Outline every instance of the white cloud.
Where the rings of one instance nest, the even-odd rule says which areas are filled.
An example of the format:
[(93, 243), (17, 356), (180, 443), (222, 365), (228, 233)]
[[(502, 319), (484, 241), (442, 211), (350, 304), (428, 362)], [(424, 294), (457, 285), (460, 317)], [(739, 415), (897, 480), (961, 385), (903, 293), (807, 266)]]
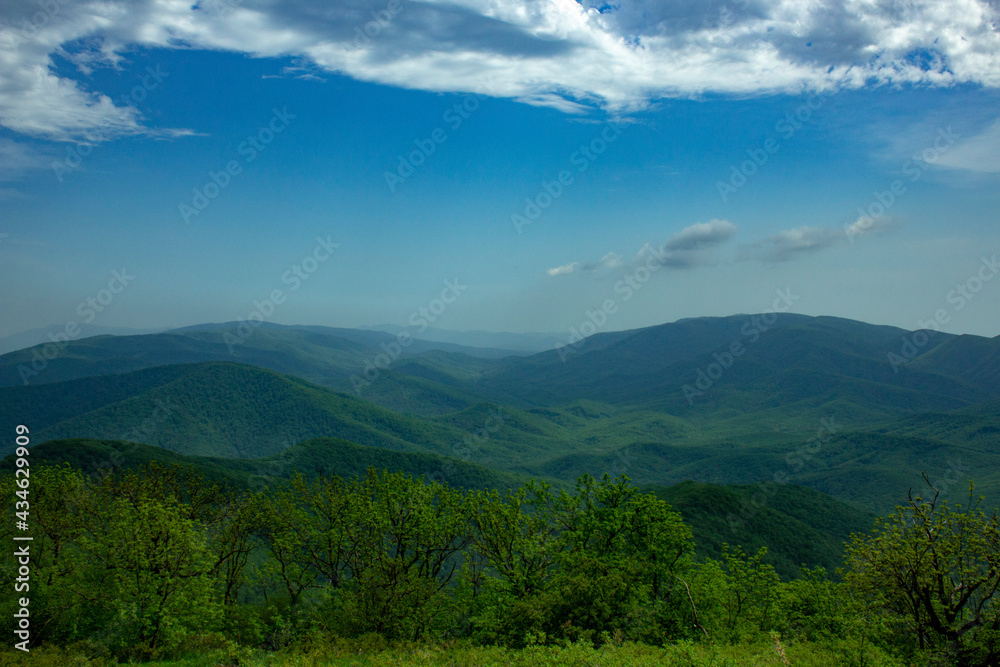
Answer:
[(86, 84), (55, 73), (52, 54), (62, 54), (84, 71), (117, 64), (130, 46), (227, 50), (262, 57), (292, 56), (311, 66), (306, 78), (318, 77), (318, 70), (343, 73), (361, 80), (428, 91), (467, 92), (482, 90), (489, 79), (491, 94), (579, 113), (592, 106), (625, 113), (664, 97), (693, 97), (706, 93), (746, 95), (861, 87), (892, 82), (947, 86), (965, 82), (1000, 88), (1000, 10), (994, 0), (914, 0), (907, 2), (784, 0), (675, 0), (623, 0), (615, 5), (569, 0), (400, 0), (395, 16), (388, 13), (386, 0), (341, 0), (331, 4), (306, 0), (210, 0), (192, 4), (191, 0), (52, 0), (47, 3), (0, 3), (0, 125), (23, 134), (70, 141), (97, 127), (115, 135), (145, 132), (143, 118), (126, 102), (116, 102)]
[(853, 243), (855, 238), (865, 235), (869, 233), (887, 228), (892, 224), (891, 219), (884, 216), (879, 216), (873, 217), (865, 215), (845, 226), (844, 231), (845, 237)]
[(549, 276), (566, 275), (578, 270), (584, 273), (595, 273), (604, 272), (624, 266), (633, 268), (645, 263), (651, 252), (662, 266), (677, 269), (688, 269), (713, 263), (710, 250), (726, 242), (736, 234), (737, 226), (728, 221), (715, 219), (707, 223), (695, 223), (674, 234), (667, 242), (655, 247), (646, 242), (627, 263), (619, 253), (609, 252), (598, 261), (575, 262), (547, 270)]
[(613, 252), (609, 252), (603, 256), (600, 260), (593, 262), (593, 261), (584, 263), (581, 267), (581, 271), (590, 273), (604, 270), (617, 268), (623, 264), (623, 259), (621, 255)]
[(938, 166), (977, 172), (1000, 173), (1000, 119), (998, 119), (976, 136), (960, 140), (952, 147), (941, 154), (934, 164)]
[(567, 275), (573, 273), (580, 263), (572, 262), (564, 265), (548, 269), (547, 274), (551, 276)]
[(684, 229), (671, 237), (664, 246), (667, 251), (686, 251), (703, 249), (722, 243), (736, 234), (737, 228), (734, 224), (726, 220), (714, 219), (706, 223), (696, 223)]

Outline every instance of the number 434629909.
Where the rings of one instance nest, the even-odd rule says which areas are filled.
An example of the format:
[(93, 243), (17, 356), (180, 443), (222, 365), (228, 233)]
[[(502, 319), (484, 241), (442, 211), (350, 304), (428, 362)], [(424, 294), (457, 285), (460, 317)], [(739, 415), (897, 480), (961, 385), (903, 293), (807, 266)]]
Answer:
[(16, 451), (17, 458), (15, 462), (16, 468), (15, 472), (16, 484), (19, 488), (14, 494), (21, 499), (15, 503), (16, 515), (19, 521), (26, 524), (29, 512), (29, 506), (28, 497), (30, 481), (29, 463), (27, 458), (29, 454), (28, 445), (30, 444), (29, 431), (27, 427), (19, 424), (16, 428), (16, 442), (17, 446)]

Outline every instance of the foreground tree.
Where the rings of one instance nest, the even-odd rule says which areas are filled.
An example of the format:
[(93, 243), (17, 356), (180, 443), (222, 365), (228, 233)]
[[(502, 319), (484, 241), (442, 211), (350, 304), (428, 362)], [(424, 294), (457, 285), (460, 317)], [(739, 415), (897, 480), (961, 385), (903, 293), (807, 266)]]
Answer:
[(531, 483), (504, 496), (494, 492), (483, 497), (476, 518), (476, 548), (486, 564), (488, 579), (477, 624), (487, 640), (513, 644), (552, 638), (591, 638), (599, 641), (603, 633), (659, 641), (681, 634), (678, 628), (688, 628), (689, 596), (677, 575), (689, 562), (693, 547), (690, 530), (665, 503), (648, 494), (641, 493), (624, 477), (613, 481), (607, 474), (599, 481), (585, 474), (577, 481), (575, 492), (554, 494), (548, 485)]
[(936, 491), (930, 501), (910, 496), (908, 505), (900, 508), (886, 520), (878, 520), (872, 535), (855, 537), (847, 550), (847, 580), (870, 604), (888, 614), (919, 649), (933, 651), (960, 665), (996, 665), (1000, 660), (1000, 597), (996, 594), (1000, 583), (1000, 518), (995, 511), (988, 516), (973, 498), (971, 486), (969, 500), (965, 506), (949, 506)]
[(219, 618), (221, 595), (213, 574), (217, 574), (220, 561), (213, 557), (207, 526), (212, 520), (212, 505), (221, 492), (192, 471), (150, 465), (139, 471), (110, 476), (93, 486), (81, 510), (86, 522), (76, 542), (76, 574), (66, 586), (83, 600), (91, 611), (108, 619), (102, 634), (113, 647), (136, 657), (148, 658), (183, 644), (188, 637), (213, 627)]
[(771, 565), (765, 562), (767, 548), (762, 546), (754, 556), (747, 555), (741, 547), (723, 544), (723, 559), (725, 587), (721, 594), (722, 606), (725, 612), (725, 633), (729, 642), (736, 642), (744, 636), (772, 629), (780, 579)]

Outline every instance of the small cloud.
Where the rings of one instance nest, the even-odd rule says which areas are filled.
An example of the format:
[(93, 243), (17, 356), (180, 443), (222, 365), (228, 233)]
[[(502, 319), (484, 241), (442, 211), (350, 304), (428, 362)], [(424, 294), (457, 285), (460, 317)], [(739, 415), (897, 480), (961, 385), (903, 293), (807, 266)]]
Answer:
[(649, 253), (653, 253), (664, 266), (677, 269), (689, 269), (711, 264), (713, 260), (710, 253), (712, 249), (726, 242), (739, 231), (736, 225), (726, 220), (714, 219), (705, 223), (695, 223), (674, 234), (658, 250), (646, 242), (633, 259), (633, 264), (637, 265), (646, 262)]
[[(7, 201), (15, 199), (22, 199), (28, 196), (14, 188), (6, 187), (4, 188), (0, 188), (0, 201)], [(7, 237), (5, 234), (0, 234), (0, 240)]]
[(568, 275), (573, 272), (579, 264), (578, 262), (573, 262), (568, 264), (548, 269), (546, 273), (550, 276)]
[(161, 129), (153, 129), (148, 131), (147, 135), (151, 136), (156, 140), (166, 140), (185, 137), (199, 136), (200, 137), (209, 136), (209, 133), (200, 132), (186, 128), (165, 128)]
[(877, 231), (892, 227), (895, 223), (893, 219), (885, 216), (874, 216), (863, 215), (853, 222), (845, 225), (844, 230), (845, 236), (852, 244), (855, 238)]
[(675, 252), (706, 249), (720, 244), (726, 241), (736, 234), (737, 226), (726, 220), (714, 219), (706, 223), (696, 223), (685, 228), (671, 237), (664, 245), (664, 249)]
[(845, 238), (842, 233), (834, 229), (804, 226), (782, 231), (777, 234), (766, 239), (755, 243), (748, 250), (743, 253), (744, 258), (754, 258), (768, 262), (781, 262), (790, 260), (801, 255), (819, 251), (831, 246)]
[(298, 80), (310, 80), (314, 81), (325, 82), (326, 79), (316, 75), (312, 73), (305, 73), (307, 74), (302, 74), (295, 77)]
[(623, 264), (623, 259), (621, 255), (613, 252), (609, 252), (596, 262), (588, 262), (582, 265), (581, 270), (585, 272), (593, 272), (602, 270), (615, 268)]
[(583, 115), (592, 111), (588, 107), (555, 94), (540, 94), (538, 95), (524, 96), (516, 98), (515, 101), (533, 106), (542, 107), (549, 107), (566, 113)]

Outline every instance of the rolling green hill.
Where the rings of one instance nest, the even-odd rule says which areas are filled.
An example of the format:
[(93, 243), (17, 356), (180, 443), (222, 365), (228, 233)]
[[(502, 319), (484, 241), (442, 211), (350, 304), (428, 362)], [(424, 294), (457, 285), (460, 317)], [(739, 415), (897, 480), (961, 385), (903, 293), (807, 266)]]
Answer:
[[(358, 398), (253, 366), (219, 362), (154, 367), (120, 375), (103, 375), (38, 386), (0, 388), (0, 425), (28, 424), (36, 440), (79, 438), (140, 441), (182, 454), (252, 459), (277, 453), (296, 443), (316, 437), (338, 437), (369, 446), (413, 452), (422, 451), (465, 458), (500, 469), (526, 471), (533, 462), (577, 448), (595, 422), (608, 422), (608, 413), (580, 413), (579, 406), (547, 412), (534, 412), (481, 403), (432, 419), (393, 412)], [(632, 431), (624, 430), (620, 436), (627, 438)], [(629, 441), (616, 438), (611, 441), (617, 444)]]
[(158, 367), (131, 374), (80, 379), (58, 384), (4, 389), (0, 418), (4, 423), (28, 423), (36, 439), (87, 438), (137, 440), (183, 454), (252, 458), (273, 454), (303, 440), (315, 437), (339, 437), (367, 445), (404, 451), (449, 452), (461, 442), (462, 432), (393, 412), (348, 395), (336, 393), (302, 380), (251, 366), (220, 362)]
[[(37, 386), (91, 376), (121, 374), (158, 366), (214, 361), (243, 363), (298, 377), (343, 392), (351, 392), (384, 407), (414, 414), (440, 414), (473, 404), (476, 398), (464, 395), (458, 390), (397, 374), (386, 368), (389, 358), (381, 346), (391, 346), (397, 337), (381, 332), (315, 327), (290, 327), (266, 324), (246, 336), (232, 324), (197, 327), (165, 333), (133, 336), (99, 336), (68, 342), (61, 349), (54, 344), (40, 345), (0, 356), (0, 387)], [(494, 358), (505, 354), (499, 350), (484, 350), (414, 340), (404, 348), (400, 346), (398, 360), (433, 351), (455, 357), (456, 362), (475, 366), (486, 361), (472, 354)], [(361, 389), (351, 377), (373, 379)]]
[(599, 346), (601, 334), (562, 361), (556, 352), (501, 360), (469, 387), (470, 391), (524, 404), (556, 405), (581, 398), (607, 403), (664, 411), (678, 416), (721, 415), (747, 413), (812, 399), (823, 405), (833, 399), (869, 406), (866, 410), (855, 410), (854, 419), (873, 422), (911, 412), (951, 410), (1000, 396), (1000, 383), (990, 385), (986, 380), (1000, 369), (1000, 339), (973, 338), (986, 367), (975, 372), (936, 360), (944, 355), (930, 355), (938, 347), (958, 345), (959, 337), (938, 333), (913, 363), (894, 367), (888, 355), (898, 351), (903, 330), (835, 318), (782, 315), (766, 328), (759, 316), (700, 318), (638, 330), (623, 338), (619, 331), (607, 345)]
[[(1000, 497), (1000, 348), (1000, 339), (934, 334), (907, 364), (892, 361), (911, 332), (836, 318), (783, 314), (690, 319), (637, 330), (593, 335), (563, 358), (557, 351), (500, 358), (497, 350), (471, 355), (461, 348), (433, 349), (422, 342), (369, 376), (372, 382), (357, 394), (329, 390), (345, 387), (392, 335), (374, 331), (267, 325), (230, 349), (231, 324), (209, 325), (164, 334), (92, 338), (73, 342), (24, 386), (17, 368), (31, 360), (32, 349), (0, 357), (0, 405), (0, 425), (29, 424), (36, 439), (86, 438), (139, 441), (183, 454), (250, 459), (272, 456), (313, 438), (338, 438), (379, 449), (451, 456), (507, 472), (570, 481), (582, 474), (625, 473), (641, 484), (669, 485), (688, 480), (719, 484), (750, 484), (786, 472), (791, 482), (823, 491), (866, 510), (885, 513), (920, 483), (922, 470), (935, 480), (948, 480), (948, 493), (958, 498), (969, 478), (990, 498)], [(837, 425), (824, 434), (824, 423)]]

